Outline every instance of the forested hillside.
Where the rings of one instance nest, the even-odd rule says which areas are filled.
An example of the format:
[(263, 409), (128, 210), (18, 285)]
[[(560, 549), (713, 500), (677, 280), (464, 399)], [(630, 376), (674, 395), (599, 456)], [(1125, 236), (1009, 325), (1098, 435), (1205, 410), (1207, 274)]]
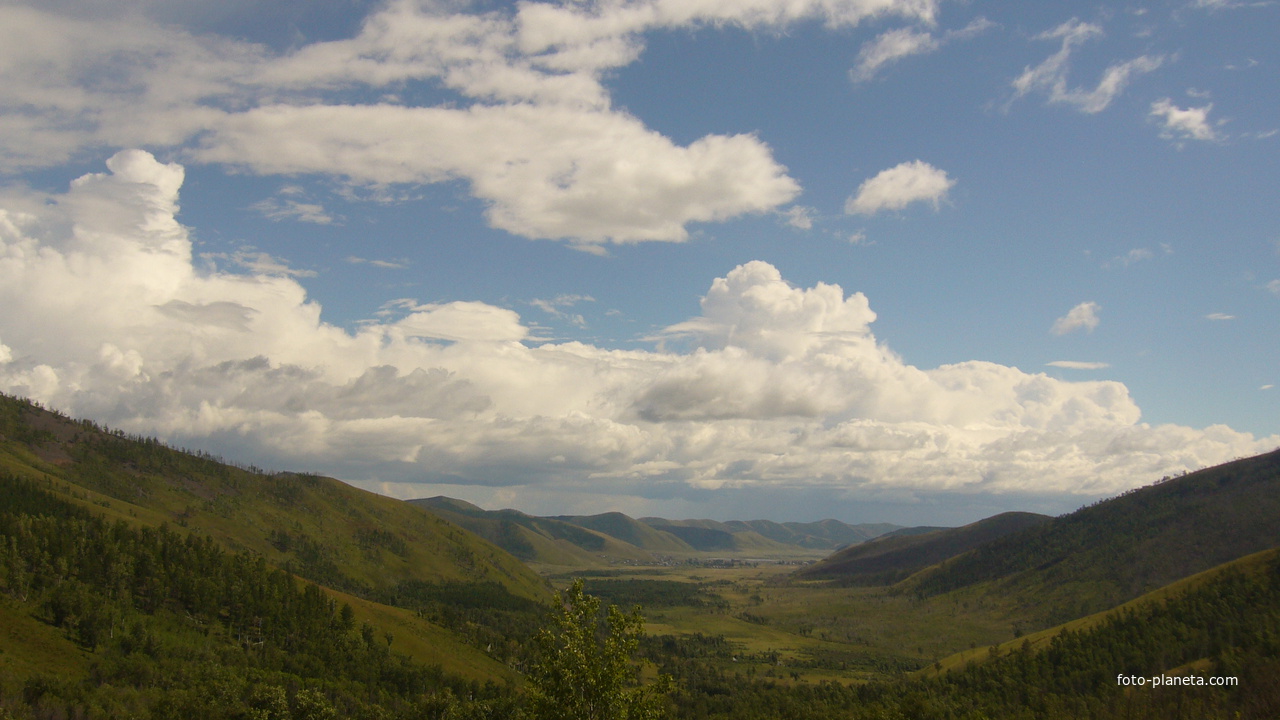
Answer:
[[(40, 716), (229, 718), (234, 717), (444, 717), (460, 708), (491, 709), (515, 703), (510, 691), (498, 685), (464, 680), (395, 651), (395, 635), (360, 619), (350, 603), (338, 603), (328, 592), (269, 565), (260, 554), (228, 551), (209, 536), (107, 520), (47, 490), (52, 483), (0, 477), (0, 626), (5, 629), (0, 706), (24, 707)], [(453, 652), (480, 655), (453, 641)], [(491, 661), (490, 672), (500, 677), (506, 671)]]
[(998, 538), (1051, 521), (1050, 517), (1032, 513), (1010, 512), (1001, 514), (958, 528), (936, 530), (932, 532), (880, 538), (844, 549), (815, 564), (796, 573), (797, 578), (829, 580), (847, 585), (889, 585), (904, 579), (918, 571), (964, 553)]
[(545, 600), (551, 596), (544, 583), (524, 565), (496, 547), (446, 521), (395, 500), (358, 489), (330, 478), (300, 473), (273, 473), (228, 464), (206, 454), (181, 452), (150, 438), (132, 437), (68, 418), (17, 399), (0, 396), (0, 471), (19, 477), (51, 478), (62, 482), (72, 499), (98, 507), (98, 512), (144, 526), (167, 522), (191, 532), (205, 533), (229, 549), (258, 552), (269, 562), (327, 586), (365, 596), (394, 594), (401, 587), (423, 582), (494, 582), (525, 598)]
[[(639, 646), (653, 666), (614, 678), (628, 687), (667, 673), (673, 682), (652, 684), (655, 717), (740, 719), (1219, 718), (1280, 718), (1280, 452), (1170, 479), (1057, 519), (1012, 512), (958, 529), (889, 537), (849, 548), (815, 568), (838, 582), (786, 581), (792, 563), (669, 563), (633, 567), (649, 550), (622, 538), (695, 555), (725, 546), (764, 548), (788, 531), (799, 545), (842, 529), (631, 518), (620, 513), (548, 519), (433, 498), (442, 517), (320, 477), (238, 467), (60, 416), (23, 401), (0, 397), (0, 720), (138, 718), (519, 720), (555, 704), (529, 702), (521, 684), (548, 660), (534, 640), (549, 618), (549, 584), (492, 542), (566, 560), (548, 575), (628, 609), (638, 602), (653, 620)], [(1235, 677), (1233, 685), (1153, 688), (1117, 683), (1117, 677)], [(597, 567), (598, 554), (639, 552), (617, 567)], [(604, 612), (593, 629), (587, 617), (577, 636), (603, 642)], [(444, 518), (464, 519), (491, 542)], [(1073, 623), (1038, 632), (1056, 617)]]
[(990, 592), (1018, 598), (1024, 605), (1035, 608), (1046, 623), (1053, 624), (1103, 610), (1175, 581), (1280, 543), (1280, 450), (1159, 482), (987, 543), (907, 581), (910, 590), (927, 596), (981, 584), (988, 586)]

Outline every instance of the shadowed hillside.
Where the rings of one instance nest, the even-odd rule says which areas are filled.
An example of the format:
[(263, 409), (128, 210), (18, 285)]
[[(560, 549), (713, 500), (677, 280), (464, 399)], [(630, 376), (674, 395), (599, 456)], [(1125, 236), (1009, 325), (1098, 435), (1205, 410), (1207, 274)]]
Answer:
[(1062, 622), (1116, 605), (1177, 580), (1250, 554), (1280, 545), (1280, 450), (1165, 480), (989, 542), (906, 581), (905, 587), (921, 595), (932, 595), (981, 584), (990, 592), (1015, 598), (1050, 622)]
[(925, 533), (880, 538), (844, 549), (818, 563), (796, 573), (796, 578), (832, 580), (844, 585), (888, 585), (900, 581), (921, 570), (1007, 535), (1048, 522), (1050, 517), (1032, 513), (1010, 512), (1001, 514), (958, 528), (937, 530)]

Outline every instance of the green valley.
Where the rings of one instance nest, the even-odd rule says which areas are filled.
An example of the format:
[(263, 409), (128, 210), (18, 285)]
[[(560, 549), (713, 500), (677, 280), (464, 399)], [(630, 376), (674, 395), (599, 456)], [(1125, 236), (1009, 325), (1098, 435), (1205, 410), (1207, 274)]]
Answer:
[[(539, 631), (551, 623), (553, 594), (579, 581), (588, 596), (644, 615), (633, 681), (662, 690), (658, 709), (670, 718), (1274, 718), (1280, 710), (1280, 451), (1174, 477), (1059, 517), (1007, 512), (960, 528), (635, 518), (619, 513), (541, 517), (439, 497), (402, 503), (313, 474), (265, 472), (77, 421), (15, 398), (0, 400), (0, 718), (527, 718), (539, 720), (548, 704), (528, 704), (527, 677), (547, 659)], [(1123, 678), (1235, 678), (1231, 686), (1136, 686)]]

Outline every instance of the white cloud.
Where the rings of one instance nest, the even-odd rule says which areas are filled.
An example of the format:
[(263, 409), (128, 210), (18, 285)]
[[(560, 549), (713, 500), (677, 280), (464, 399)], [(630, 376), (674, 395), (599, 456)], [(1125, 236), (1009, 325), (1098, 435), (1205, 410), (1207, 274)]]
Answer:
[[(793, 200), (800, 190), (763, 141), (751, 135), (707, 135), (682, 147), (613, 107), (602, 74), (635, 61), (643, 50), (642, 33), (653, 29), (725, 24), (782, 30), (793, 23), (816, 19), (834, 28), (889, 15), (932, 24), (936, 0), (750, 0), (745, 2), (521, 3), (514, 10), (483, 13), (454, 11), (451, 5), (393, 0), (369, 15), (355, 37), (312, 43), (279, 54), (249, 43), (188, 32), (146, 19), (146, 7), (115, 11), (103, 5), (94, 17), (14, 5), (0, 7), (0, 169), (13, 170), (62, 163), (84, 149), (140, 146), (174, 148), (193, 161), (224, 164), (261, 174), (327, 174), (384, 191), (390, 185), (464, 180), (487, 208), (491, 225), (525, 237), (563, 239), (580, 249), (600, 253), (605, 242), (684, 241), (689, 223), (712, 222), (775, 209)], [(319, 203), (278, 197), (256, 206), (271, 218), (323, 223), (338, 220)], [(432, 83), (452, 95), (432, 105), (412, 105), (397, 94), (410, 82)], [(382, 98), (362, 105), (333, 99), (339, 91)]]
[(1236, 319), (1236, 316), (1224, 313), (1215, 313), (1206, 314), (1205, 318), (1214, 321), (1224, 321)]
[(786, 223), (792, 227), (803, 230), (808, 230), (813, 227), (814, 219), (816, 212), (814, 208), (799, 205), (795, 205), (781, 213), (786, 219)]
[(1113, 258), (1102, 266), (1108, 269), (1119, 267), (1124, 268), (1139, 262), (1153, 258), (1155, 255), (1153, 251), (1147, 248), (1135, 248), (1122, 255)]
[(851, 71), (851, 78), (856, 82), (868, 81), (884, 66), (908, 56), (933, 52), (941, 46), (931, 33), (918, 31), (910, 28), (902, 28), (883, 33), (874, 40), (863, 46), (858, 55), (856, 67)]
[(292, 220), (314, 224), (327, 225), (342, 221), (341, 217), (335, 216), (327, 211), (321, 203), (307, 201), (306, 193), (300, 186), (290, 185), (282, 188), (276, 197), (267, 198), (254, 204), (250, 207), (273, 221)]
[(1113, 64), (1105, 70), (1096, 87), (1091, 90), (1068, 87), (1068, 80), (1071, 55), (1075, 49), (1087, 41), (1105, 34), (1100, 26), (1072, 19), (1054, 29), (1036, 36), (1039, 40), (1061, 39), (1061, 49), (1036, 66), (1027, 68), (1012, 84), (1017, 98), (1034, 91), (1046, 93), (1049, 102), (1072, 105), (1082, 112), (1091, 114), (1101, 112), (1121, 93), (1133, 77), (1153, 71), (1163, 64), (1164, 56), (1144, 55), (1124, 62)]
[[(134, 150), (113, 156), (109, 172), (82, 177), (64, 194), (46, 197), (19, 190), (0, 191), (0, 306), (0, 387), (77, 415), (270, 467), (315, 469), (367, 484), (402, 481), (504, 486), (523, 498), (546, 493), (686, 498), (710, 488), (908, 498), (925, 493), (1029, 493), (1083, 496), (1114, 492), (1168, 473), (1271, 449), (1280, 437), (1258, 438), (1220, 426), (1204, 429), (1145, 425), (1125, 386), (1114, 381), (1071, 382), (978, 360), (921, 370), (889, 350), (872, 332), (875, 315), (866, 296), (826, 283), (793, 287), (769, 263), (748, 262), (713, 280), (696, 316), (666, 328), (659, 337), (675, 349), (613, 350), (578, 342), (533, 344), (529, 326), (513, 310), (477, 302), (391, 301), (377, 319), (351, 332), (331, 325), (295, 278), (262, 264), (199, 269), (193, 262), (189, 231), (174, 220), (183, 169)], [(544, 302), (560, 312), (587, 298), (562, 296)]]
[(395, 260), (369, 259), (356, 256), (347, 256), (344, 261), (353, 264), (366, 264), (385, 269), (406, 269), (409, 265), (408, 259)]
[(909, 28), (902, 28), (884, 32), (861, 48), (854, 68), (850, 70), (850, 77), (855, 83), (869, 81), (883, 68), (909, 56), (935, 52), (945, 44), (953, 40), (965, 40), (978, 35), (996, 25), (985, 18), (977, 18), (963, 28), (945, 33), (939, 37), (930, 32)]
[(1052, 333), (1056, 335), (1063, 335), (1078, 330), (1084, 330), (1090, 332), (1098, 326), (1099, 322), (1098, 313), (1102, 307), (1096, 302), (1089, 301), (1081, 303), (1074, 307), (1064, 316), (1056, 320), (1051, 329)]
[(571, 239), (580, 243), (629, 242), (648, 240), (681, 241), (687, 238), (686, 223), (723, 220), (743, 213), (762, 212), (791, 200), (800, 188), (772, 158), (767, 147), (752, 135), (708, 136), (680, 148), (630, 116), (560, 107), (505, 105), (458, 109), (385, 106), (274, 106), (228, 116), (194, 153), (199, 160), (249, 166), (262, 174), (330, 173), (363, 183), (423, 183), (458, 177), (469, 179), (474, 195), (490, 202), (490, 224), (521, 236)]
[(1048, 366), (1070, 369), (1087, 370), (1104, 369), (1111, 366), (1108, 363), (1100, 362), (1072, 361), (1060, 360), (1047, 363)]
[(1266, 286), (1267, 290), (1274, 294), (1280, 295), (1280, 279), (1276, 279), (1269, 282)]
[(883, 210), (899, 210), (914, 202), (927, 202), (932, 204), (936, 210), (956, 181), (948, 176), (946, 172), (920, 160), (903, 163), (883, 171), (859, 185), (857, 193), (846, 201), (845, 213), (870, 215)]
[(579, 327), (586, 327), (586, 321), (583, 315), (578, 313), (571, 313), (564, 310), (583, 302), (595, 302), (594, 298), (590, 296), (577, 294), (562, 294), (550, 299), (530, 299), (529, 304), (558, 319), (566, 320)]
[(1163, 119), (1162, 137), (1185, 140), (1190, 139), (1204, 141), (1213, 141), (1220, 138), (1208, 120), (1208, 115), (1212, 108), (1212, 104), (1198, 108), (1179, 108), (1173, 105), (1168, 97), (1151, 104), (1150, 116)]

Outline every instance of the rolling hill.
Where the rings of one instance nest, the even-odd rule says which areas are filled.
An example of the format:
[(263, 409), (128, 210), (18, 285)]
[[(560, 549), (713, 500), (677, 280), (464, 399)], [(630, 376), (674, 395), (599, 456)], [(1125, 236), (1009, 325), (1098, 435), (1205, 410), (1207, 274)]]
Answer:
[(54, 481), (59, 492), (111, 518), (146, 526), (167, 523), (214, 539), (229, 549), (255, 551), (274, 564), (335, 589), (371, 597), (393, 593), (399, 584), (419, 582), (497, 583), (516, 595), (541, 601), (551, 596), (543, 581), (508, 553), (457, 526), (404, 503), (316, 475), (268, 472), (226, 464), (208, 455), (181, 452), (152, 439), (131, 437), (57, 414), (21, 400), (0, 396), (0, 474)]
[(766, 520), (740, 521), (674, 520), (652, 517), (636, 519), (618, 512), (581, 516), (535, 517), (512, 509), (488, 511), (464, 501), (441, 496), (408, 501), (479, 535), (526, 562), (554, 566), (587, 567), (613, 563), (651, 562), (668, 557), (746, 556), (779, 557), (812, 556), (823, 551), (865, 541), (900, 527), (886, 523), (850, 525), (834, 520), (805, 523), (778, 523)]
[(911, 535), (892, 535), (838, 552), (819, 564), (799, 571), (794, 577), (852, 585), (895, 585), (896, 590), (926, 597), (967, 589), (973, 597), (984, 596), (1015, 604), (1011, 612), (1040, 627), (1061, 623), (1115, 606), (1184, 578), (1280, 544), (1280, 450), (1163, 480), (1056, 518), (1009, 512), (962, 528)]
[(1051, 517), (1032, 513), (1010, 512), (1000, 514), (959, 528), (941, 529), (919, 534), (895, 535), (848, 547), (794, 574), (796, 578), (831, 580), (847, 585), (892, 585), (921, 570), (959, 555), (998, 538), (1051, 521)]
[[(113, 564), (122, 568), (150, 566), (129, 547), (159, 540), (176, 548), (192, 546), (260, 563), (254, 583), (282, 569), (328, 598), (329, 611), (344, 605), (352, 610), (352, 629), (366, 628), (365, 640), (383, 638), (397, 653), (374, 658), (392, 673), (400, 662), (418, 663), (402, 671), (421, 678), (452, 677), (477, 682), (517, 683), (520, 677), (505, 663), (522, 634), (503, 632), (505, 625), (533, 627), (552, 595), (544, 581), (516, 558), (461, 527), (402, 502), (350, 487), (336, 480), (307, 474), (273, 473), (227, 464), (207, 455), (178, 451), (152, 439), (132, 437), (54, 413), (29, 402), (0, 395), (0, 529), (21, 541), (34, 515), (54, 513), (42, 522), (105, 523), (112, 537), (131, 538)], [(185, 647), (199, 641), (165, 615), (183, 599), (140, 613), (111, 589), (106, 600), (84, 600), (98, 593), (92, 578), (72, 573), (74, 594), (64, 598), (57, 584), (37, 593), (24, 589), (43, 571), (0, 558), (0, 675), (14, 680), (51, 673), (73, 681), (88, 672), (101, 673), (105, 656), (87, 646), (82, 625), (93, 617), (106, 618), (114, 638), (126, 620), (149, 637), (168, 638), (156, 651), (157, 663), (180, 663), (178, 657), (193, 657)], [(88, 614), (79, 609), (61, 623), (52, 609), (70, 602), (72, 608), (96, 605), (110, 609)], [(226, 623), (234, 603), (208, 617), (186, 613), (206, 625), (214, 618)], [(228, 579), (213, 575), (198, 580), (207, 595)], [(288, 612), (264, 605), (263, 618)], [(45, 499), (24, 508), (24, 494)], [(62, 533), (73, 538), (85, 531), (74, 529)], [(36, 558), (20, 551), (22, 562)]]

